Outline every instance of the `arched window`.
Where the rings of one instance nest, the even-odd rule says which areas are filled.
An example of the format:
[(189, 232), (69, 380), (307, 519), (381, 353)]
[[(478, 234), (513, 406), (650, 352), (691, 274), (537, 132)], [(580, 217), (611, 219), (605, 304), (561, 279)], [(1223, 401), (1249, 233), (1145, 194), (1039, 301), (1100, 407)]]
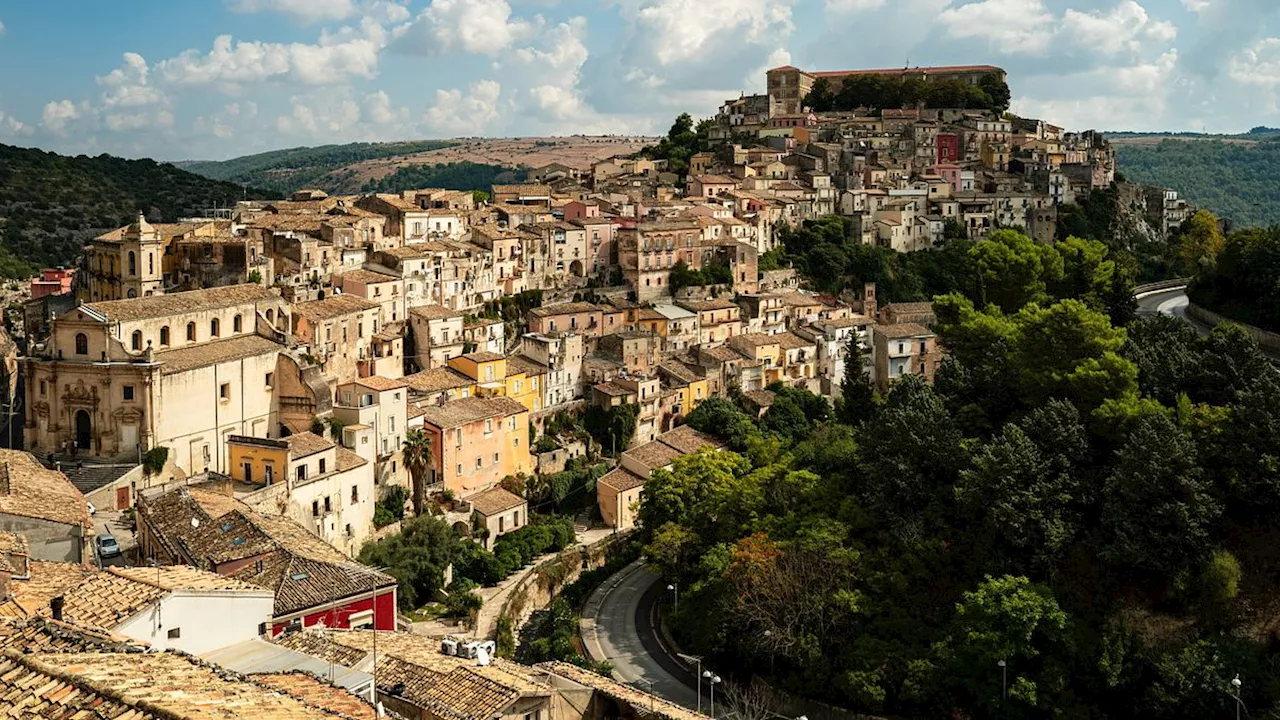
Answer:
[(196, 327), (194, 322), (189, 322), (187, 326), (186, 335), (187, 341), (194, 342), (196, 338)]
[(133, 351), (140, 351), (142, 348), (143, 333), (139, 330), (135, 330), (132, 334), (131, 346)]
[(88, 339), (86, 334), (82, 333), (78, 333), (75, 337), (75, 353), (78, 355), (88, 355)]
[(215, 318), (216, 319), (211, 320), (210, 327), (210, 333), (211, 337), (218, 337), (220, 333), (219, 320)]
[(273, 309), (268, 309), (266, 312), (266, 318), (269, 322), (274, 323), (275, 318)]
[(240, 333), (242, 330), (242, 316), (238, 314), (233, 317), (233, 333)]
[(160, 346), (168, 346), (170, 343), (170, 328), (167, 326), (163, 326), (160, 331), (159, 335), (160, 339)]
[(137, 297), (137, 293), (136, 289), (130, 288), (127, 292), (127, 297), (132, 299)]
[(128, 263), (129, 273), (131, 276), (137, 274), (137, 270), (136, 255), (132, 250), (128, 254)]

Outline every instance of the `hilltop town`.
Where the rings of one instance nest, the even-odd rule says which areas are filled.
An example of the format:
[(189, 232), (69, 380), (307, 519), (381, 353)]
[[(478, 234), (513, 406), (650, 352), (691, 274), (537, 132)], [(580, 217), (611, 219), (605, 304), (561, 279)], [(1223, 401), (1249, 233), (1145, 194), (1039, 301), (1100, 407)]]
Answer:
[[(1004, 71), (991, 65), (811, 73), (788, 66), (767, 71), (767, 94), (728, 99), (707, 123), (681, 118), (660, 143), (632, 156), (563, 158), (528, 170), (528, 181), (478, 192), (439, 188), (346, 196), (304, 188), (279, 201), (245, 201), (209, 216), (164, 223), (144, 215), (89, 242), (75, 268), (48, 268), (33, 282), (1, 368), (12, 448), (0, 453), (0, 696), (26, 692), (33, 708), (160, 707), (176, 712), (235, 696), (239, 713), (278, 717), (373, 717), (375, 712), (434, 718), (573, 720), (655, 713), (674, 720), (703, 716), (572, 665), (493, 659), (507, 590), (482, 590), (465, 628), (405, 614), (406, 579), (358, 562), (365, 545), (395, 536), (416, 515), (437, 515), (480, 553), (511, 547), (571, 494), (534, 490), (541, 480), (590, 469), (570, 537), (532, 555), (582, 547), (582, 566), (604, 564), (596, 550), (633, 530), (648, 481), (686, 455), (725, 448), (723, 440), (683, 423), (704, 401), (726, 397), (760, 416), (792, 388), (837, 401), (852, 376), (882, 394), (908, 375), (931, 383), (943, 360), (932, 303), (879, 298), (875, 282), (850, 282), (835, 293), (777, 261), (785, 233), (831, 216), (845, 218), (855, 243), (903, 253), (933, 253), (951, 242), (1013, 229), (1046, 246), (1060, 239), (1060, 211), (1116, 182), (1115, 151), (1100, 133), (1007, 114)], [(1126, 200), (1157, 234), (1169, 235), (1195, 212), (1174, 190), (1138, 188)], [(915, 94), (910, 104), (840, 109), (842, 87), (853, 93), (868, 79)], [(72, 705), (55, 695), (72, 687), (79, 691)], [(496, 578), (521, 577), (531, 560)]]

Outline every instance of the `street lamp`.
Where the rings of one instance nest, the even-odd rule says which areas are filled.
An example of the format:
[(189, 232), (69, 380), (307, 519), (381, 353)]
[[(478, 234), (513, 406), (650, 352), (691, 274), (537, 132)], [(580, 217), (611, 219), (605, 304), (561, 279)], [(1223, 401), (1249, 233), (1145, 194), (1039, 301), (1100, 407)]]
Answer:
[(674, 582), (667, 585), (667, 590), (674, 593), (674, 609), (678, 614), (679, 608), (679, 591), (678, 582)]
[(1231, 681), (1231, 684), (1234, 690), (1234, 697), (1237, 702), (1236, 715), (1237, 720), (1239, 720), (1241, 711), (1243, 704), (1240, 696), (1241, 694), (1242, 682), (1238, 673)]
[(701, 665), (703, 657), (699, 656), (689, 655), (678, 653), (676, 654), (687, 663), (696, 663), (695, 677), (697, 681), (697, 712), (701, 714), (701, 685), (703, 674)]
[(1002, 672), (1002, 691), (1001, 702), (1003, 703), (1007, 696), (1007, 663), (1005, 659), (1002, 659), (997, 662), (998, 667), (1000, 667)]
[(771, 644), (773, 634), (772, 630), (767, 629), (762, 633), (765, 639), (766, 651), (768, 652), (770, 661), (770, 674), (772, 677), (775, 673), (775, 654)]
[(710, 687), (710, 713), (711, 717), (715, 718), (714, 707), (714, 699), (715, 685), (721, 682), (721, 678), (717, 675), (708, 670), (703, 672), (703, 677), (708, 680)]

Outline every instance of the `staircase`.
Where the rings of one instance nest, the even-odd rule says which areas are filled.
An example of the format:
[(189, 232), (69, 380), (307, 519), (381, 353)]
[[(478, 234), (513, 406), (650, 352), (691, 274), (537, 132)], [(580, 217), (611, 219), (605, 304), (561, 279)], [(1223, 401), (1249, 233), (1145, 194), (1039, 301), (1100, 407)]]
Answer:
[(575, 517), (574, 524), (575, 535), (580, 536), (590, 529), (591, 513), (589, 509), (584, 510)]
[(71, 481), (81, 493), (86, 495), (114, 482), (135, 468), (137, 464), (92, 464), (68, 457), (55, 456), (55, 464)]

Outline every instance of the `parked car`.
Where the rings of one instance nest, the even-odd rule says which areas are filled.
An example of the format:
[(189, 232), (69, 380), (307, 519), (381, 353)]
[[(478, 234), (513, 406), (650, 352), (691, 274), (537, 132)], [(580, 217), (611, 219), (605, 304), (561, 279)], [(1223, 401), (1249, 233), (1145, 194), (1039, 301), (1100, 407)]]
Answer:
[(121, 548), (116, 539), (112, 535), (104, 535), (98, 536), (97, 541), (98, 554), (100, 559), (116, 557), (121, 556)]
[(94, 504), (90, 502), (86, 502), (87, 508), (90, 515), (94, 515), (96, 512), (96, 508)]

